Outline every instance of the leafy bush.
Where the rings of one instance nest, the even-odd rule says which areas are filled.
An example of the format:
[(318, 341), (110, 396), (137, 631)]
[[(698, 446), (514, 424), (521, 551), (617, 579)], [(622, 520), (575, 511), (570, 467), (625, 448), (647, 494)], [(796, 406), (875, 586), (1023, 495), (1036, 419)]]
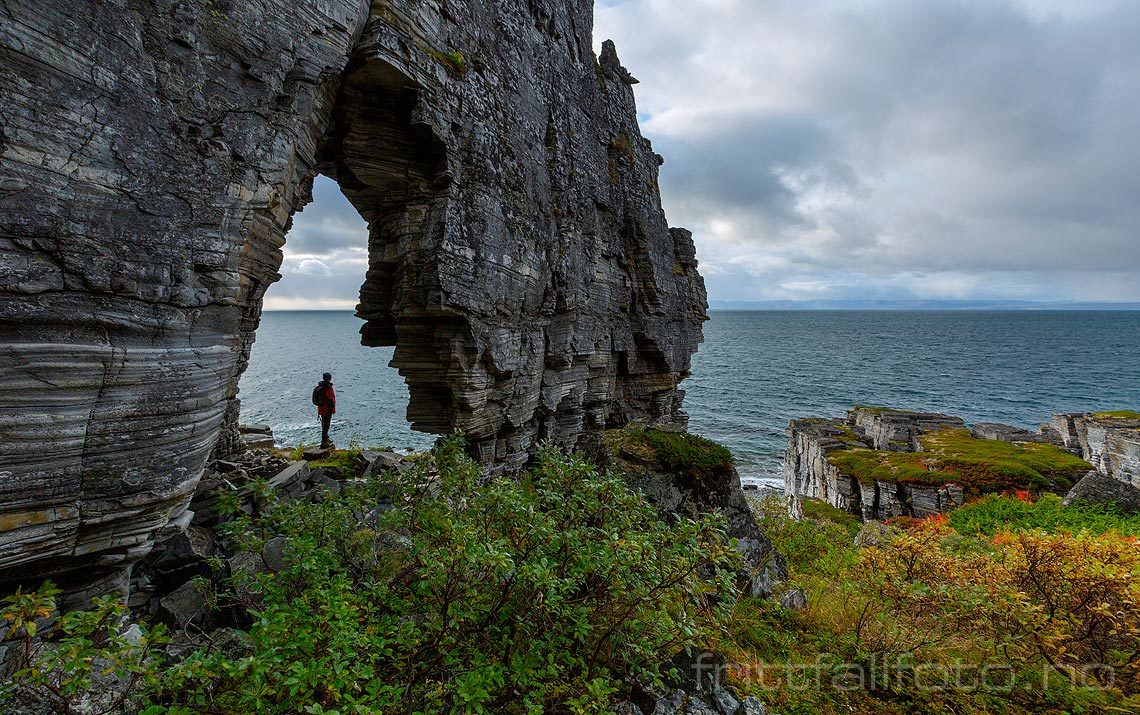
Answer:
[(1079, 503), (1064, 507), (1060, 496), (1046, 493), (1036, 502), (1007, 495), (989, 495), (950, 512), (948, 516), (950, 525), (961, 534), (992, 536), (1005, 531), (1042, 530), (1050, 532), (1088, 532), (1097, 536), (1113, 530), (1124, 536), (1140, 536), (1140, 515), (1127, 515), (1112, 505)]
[[(969, 648), (983, 641), (990, 656), (1019, 671), (1048, 667), (1061, 672), (1081, 672), (1086, 665), (1111, 666), (1113, 683), (1127, 693), (1140, 695), (1140, 553), (1132, 542), (1118, 537), (1020, 532), (995, 536), (990, 550), (963, 548), (954, 531), (933, 522), (899, 534), (886, 546), (865, 549), (853, 577), (864, 585), (875, 615), (862, 621), (857, 635), (862, 649), (877, 654), (913, 654), (932, 649)], [(1108, 671), (1092, 671), (1094, 679), (1107, 675)]]
[(149, 629), (140, 625), (130, 629), (124, 628), (127, 607), (111, 595), (95, 599), (91, 610), (71, 612), (61, 616), (51, 627), (61, 636), (54, 642), (43, 638), (38, 626), (54, 614), (59, 590), (49, 581), (34, 593), (17, 592), (1, 601), (0, 619), (10, 624), (11, 634), (20, 636), (14, 671), (9, 681), (0, 686), (0, 706), (25, 706), (35, 711), (67, 714), (81, 712), (96, 715), (118, 712), (157, 680), (155, 660), (157, 647), (167, 642), (162, 626)]
[[(768, 498), (755, 502), (762, 527), (788, 560), (792, 584), (807, 593), (808, 608), (791, 613), (772, 600), (741, 600), (734, 612), (727, 635), (716, 647), (746, 669), (728, 675), (743, 692), (758, 695), (779, 713), (976, 713), (1107, 713), (1140, 711), (1140, 554), (1134, 538), (1109, 528), (1097, 534), (1104, 512), (1075, 510), (1069, 517), (1087, 529), (1059, 527), (1052, 533), (1032, 528), (1060, 511), (1054, 495), (1032, 503), (1012, 497), (991, 497), (940, 518), (909, 519), (897, 526), (866, 525), (873, 547), (856, 547), (848, 519), (819, 508), (801, 522), (789, 518), (781, 499)], [(950, 528), (961, 512), (984, 512), (986, 526), (1002, 512), (991, 504), (1014, 510), (1007, 529), (991, 535), (975, 527), (982, 520), (978, 513), (962, 522), (962, 532)], [(1013, 679), (1009, 689), (979, 687), (973, 680), (988, 672)], [(963, 682), (930, 688), (920, 674), (924, 668), (927, 675), (962, 673)], [(759, 680), (755, 668), (767, 666)], [(1095, 663), (1113, 668), (1088, 668)]]
[(453, 439), (406, 475), (314, 503), (292, 502), (271, 507), (263, 517), (235, 522), (248, 548), (272, 533), (287, 536), (289, 563), (283, 570), (237, 586), (237, 591), (253, 590), (260, 603), (249, 636), (250, 652), (242, 657), (202, 652), (173, 668), (156, 700), (170, 712), (279, 713), (336, 711), (341, 713), (602, 711), (630, 677), (655, 677), (655, 665), (685, 647), (697, 645), (732, 605), (732, 550), (719, 520), (685, 521), (669, 526), (658, 519), (652, 507), (620, 481), (579, 460), (544, 450), (535, 469), (519, 480), (485, 479)]

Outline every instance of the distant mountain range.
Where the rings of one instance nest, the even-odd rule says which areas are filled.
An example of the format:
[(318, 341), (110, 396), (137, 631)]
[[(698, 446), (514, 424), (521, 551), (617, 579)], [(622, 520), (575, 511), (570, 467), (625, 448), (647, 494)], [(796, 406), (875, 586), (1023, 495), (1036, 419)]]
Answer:
[(804, 300), (732, 301), (712, 300), (710, 304), (710, 310), (758, 310), (781, 311), (861, 310), (906, 311), (1127, 311), (1140, 311), (1140, 302), (1044, 302), (1001, 300)]

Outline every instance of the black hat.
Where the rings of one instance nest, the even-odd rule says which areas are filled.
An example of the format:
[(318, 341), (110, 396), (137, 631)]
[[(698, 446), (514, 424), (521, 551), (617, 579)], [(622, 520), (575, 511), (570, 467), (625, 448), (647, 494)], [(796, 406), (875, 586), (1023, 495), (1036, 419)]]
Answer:
[(332, 377), (331, 373), (324, 373), (323, 376), (323, 380), (327, 381), (331, 381)]

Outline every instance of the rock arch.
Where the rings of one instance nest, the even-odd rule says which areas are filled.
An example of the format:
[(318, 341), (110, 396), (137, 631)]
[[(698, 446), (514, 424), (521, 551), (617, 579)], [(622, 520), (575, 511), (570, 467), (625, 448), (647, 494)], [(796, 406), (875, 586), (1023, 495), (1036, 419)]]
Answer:
[(307, 202), (316, 173), (332, 175), (370, 224), (370, 265), (359, 308), (365, 344), (396, 344), (394, 363), (410, 386), (409, 418), (419, 430), (466, 432), (481, 460), (510, 468), (522, 465), (540, 438), (574, 448), (599, 429), (636, 420), (683, 423), (681, 382), (699, 341), (707, 303), (689, 232), (667, 227), (656, 186), (660, 158), (638, 131), (630, 78), (609, 43), (598, 60), (591, 52), (592, 2), (585, 0), (450, 2), (446, 0), (213, 0), (123, 0), (117, 3), (11, 0), (0, 6), (0, 118), (0, 584), (71, 570), (112, 579), (186, 519), (186, 505), (214, 448), (227, 449), (238, 413), (237, 384), (248, 358), (266, 289), (277, 279), (289, 217)]

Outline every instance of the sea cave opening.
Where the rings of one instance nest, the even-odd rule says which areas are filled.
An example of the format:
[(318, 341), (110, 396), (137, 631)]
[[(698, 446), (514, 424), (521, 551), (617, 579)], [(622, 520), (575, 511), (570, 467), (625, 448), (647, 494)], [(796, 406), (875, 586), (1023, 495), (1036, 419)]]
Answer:
[(445, 217), (449, 180), (446, 152), (426, 123), (415, 118), (420, 93), (415, 83), (389, 63), (374, 58), (350, 61), (326, 121), (327, 129), (319, 147), (309, 203), (292, 216), (285, 239), (280, 282), (268, 289), (248, 368), (240, 381), (242, 422), (270, 423), (279, 444), (317, 444), (321, 433), (310, 393), (324, 372), (332, 373), (338, 399), (331, 434), (337, 445), (423, 449), (452, 427), (450, 391), (446, 388), (447, 338), (456, 329), (451, 318), (430, 309), (433, 273), (427, 260)]
[(354, 314), (368, 269), (368, 225), (340, 190), (335, 180), (321, 174), (313, 182), (313, 201), (295, 215), (286, 239), (280, 281), (267, 290), (260, 324), (247, 368), (240, 382), (242, 422), (271, 425), (278, 443), (286, 446), (315, 445), (320, 441), (320, 428), (310, 393), (324, 372), (331, 372), (339, 401), (331, 432), (337, 447), (362, 446), (421, 450), (432, 445), (433, 436), (413, 430), (404, 416), (409, 398), (407, 384), (390, 364), (396, 351), (393, 345), (370, 347), (361, 343), (361, 320)]

